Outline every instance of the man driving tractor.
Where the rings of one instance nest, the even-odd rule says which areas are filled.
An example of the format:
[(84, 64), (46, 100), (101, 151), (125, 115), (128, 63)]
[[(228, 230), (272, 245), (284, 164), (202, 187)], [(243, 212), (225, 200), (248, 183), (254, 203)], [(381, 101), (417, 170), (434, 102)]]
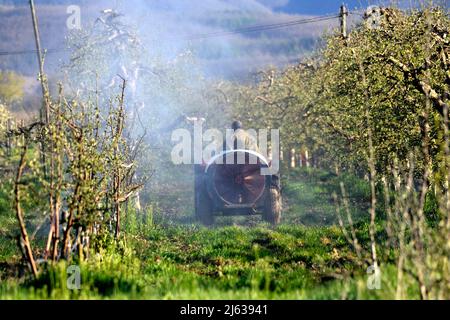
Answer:
[[(243, 129), (242, 123), (236, 120), (232, 122), (231, 128), (235, 131), (231, 137), (230, 142), (225, 139), (224, 144), (224, 150), (231, 150), (244, 149), (260, 153), (260, 151), (258, 147), (256, 138)], [(227, 143), (232, 142), (231, 146)]]
[[(244, 130), (241, 121), (237, 120), (234, 120), (231, 125), (231, 129), (235, 131), (228, 142), (226, 138), (223, 144), (223, 151), (230, 150), (234, 150), (243, 149), (261, 154), (261, 152), (258, 146), (256, 137), (251, 134), (246, 130)], [(280, 182), (280, 178), (279, 174), (273, 174), (271, 181), (272, 181), (271, 185), (279, 191), (281, 190)], [(230, 141), (232, 143), (230, 146)]]
[(222, 152), (216, 155), (205, 163), (198, 165), (194, 165), (195, 177), (195, 211), (197, 219), (205, 225), (212, 225), (217, 215), (229, 216), (234, 215), (250, 215), (261, 214), (264, 221), (274, 224), (279, 224), (281, 215), (281, 203), (282, 203), (279, 178), (278, 174), (272, 175), (263, 175), (262, 169), (270, 166), (267, 156), (262, 154), (255, 137), (250, 130), (244, 130), (241, 121), (233, 121), (231, 133), (228, 129), (227, 136), (222, 144)]

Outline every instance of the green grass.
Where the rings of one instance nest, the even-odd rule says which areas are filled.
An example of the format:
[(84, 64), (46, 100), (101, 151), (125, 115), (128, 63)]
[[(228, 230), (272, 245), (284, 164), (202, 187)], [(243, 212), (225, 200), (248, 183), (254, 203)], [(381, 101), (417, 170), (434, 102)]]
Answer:
[(284, 221), (290, 223), (320, 226), (328, 226), (338, 224), (333, 194), (341, 196), (340, 182), (344, 183), (346, 193), (349, 194), (350, 209), (354, 222), (367, 220), (368, 216), (368, 205), (370, 202), (370, 188), (368, 182), (350, 175), (345, 175), (337, 176), (326, 171), (307, 168), (302, 169), (293, 170), (285, 177), (283, 187), (283, 194), (285, 201)]
[[(129, 214), (124, 220), (125, 235), (122, 242), (109, 250), (91, 257), (90, 261), (79, 264), (81, 271), (81, 290), (67, 290), (67, 262), (62, 262), (43, 270), (38, 280), (32, 280), (27, 276), (20, 276), (19, 256), (14, 241), (6, 239), (15, 225), (10, 215), (1, 215), (0, 240), (0, 299), (343, 299), (358, 299), (394, 298), (395, 270), (389, 263), (382, 265), (382, 290), (367, 290), (366, 266), (360, 266), (351, 246), (346, 242), (340, 229), (333, 224), (335, 209), (329, 194), (339, 187), (339, 178), (319, 171), (298, 170), (286, 178), (284, 192), (287, 203), (283, 225), (273, 228), (255, 218), (220, 218), (216, 227), (210, 229), (192, 224), (188, 218), (185, 224), (165, 219), (160, 211), (148, 212), (145, 217)], [(361, 222), (356, 224), (362, 245), (367, 245), (368, 239), (367, 224), (363, 220), (365, 213), (360, 203), (351, 203), (351, 210), (359, 215)], [(352, 184), (353, 189), (365, 195), (365, 182), (358, 181), (360, 188)], [(380, 238), (384, 234), (380, 225), (378, 232)], [(414, 290), (410, 297), (416, 297)], [(153, 220), (160, 223), (151, 224)], [(320, 218), (312, 218), (315, 214)]]
[(81, 291), (71, 291), (66, 288), (67, 264), (63, 262), (43, 273), (39, 281), (8, 281), (0, 286), (0, 298), (23, 299), (35, 298), (44, 299), (240, 299), (328, 299), (353, 298), (388, 298), (393, 295), (392, 268), (388, 266), (382, 283), (386, 288), (381, 297), (379, 291), (368, 290), (366, 286), (367, 277), (364, 268), (358, 267), (354, 255), (336, 227), (324, 227), (282, 226), (274, 230), (263, 227), (252, 228), (244, 227), (226, 227), (215, 229), (200, 228), (195, 226), (181, 226), (165, 228), (153, 227), (140, 234), (128, 238), (121, 248), (81, 264)]

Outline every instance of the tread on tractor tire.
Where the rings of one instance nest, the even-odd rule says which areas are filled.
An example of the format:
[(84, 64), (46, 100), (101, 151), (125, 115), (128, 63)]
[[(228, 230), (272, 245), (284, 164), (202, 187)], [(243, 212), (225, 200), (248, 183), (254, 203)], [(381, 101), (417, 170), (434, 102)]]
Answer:
[(282, 204), (282, 200), (280, 191), (276, 188), (270, 187), (268, 194), (265, 201), (263, 213), (263, 219), (267, 222), (271, 223), (272, 225), (276, 225), (280, 223), (281, 219)]
[(215, 220), (213, 213), (213, 207), (212, 202), (204, 186), (199, 186), (196, 192), (196, 200), (195, 198), (196, 203), (195, 207), (196, 213), (196, 217), (199, 222), (206, 226), (210, 226), (214, 224)]

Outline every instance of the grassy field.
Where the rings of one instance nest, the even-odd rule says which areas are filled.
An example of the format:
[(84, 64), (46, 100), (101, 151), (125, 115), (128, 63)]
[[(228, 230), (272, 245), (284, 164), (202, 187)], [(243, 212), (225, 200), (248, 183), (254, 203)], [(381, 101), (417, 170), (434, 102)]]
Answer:
[[(109, 247), (106, 253), (90, 257), (89, 262), (80, 263), (81, 273), (81, 290), (68, 290), (66, 285), (68, 265), (63, 262), (45, 269), (38, 280), (32, 280), (26, 276), (14, 240), (11, 236), (15, 220), (4, 212), (1, 217), (0, 232), (0, 299), (7, 299), (75, 299), (291, 299), (321, 299), (394, 298), (395, 270), (390, 264), (389, 255), (381, 258), (386, 262), (382, 267), (382, 290), (368, 290), (366, 265), (362, 265), (336, 225), (335, 214), (331, 193), (339, 188), (339, 181), (351, 182), (349, 192), (356, 200), (351, 202), (351, 210), (356, 217), (358, 234), (363, 245), (368, 245), (368, 227), (365, 221), (366, 213), (367, 186), (365, 182), (349, 177), (337, 177), (329, 173), (312, 170), (299, 170), (286, 177), (283, 191), (286, 203), (283, 224), (274, 228), (260, 221), (259, 217), (239, 218), (218, 218), (218, 226), (210, 229), (188, 223), (182, 224), (164, 220), (157, 211), (150, 220), (129, 214), (124, 221), (126, 234), (120, 244)], [(378, 236), (383, 238), (383, 230), (380, 224)], [(412, 298), (418, 293), (410, 292)]]

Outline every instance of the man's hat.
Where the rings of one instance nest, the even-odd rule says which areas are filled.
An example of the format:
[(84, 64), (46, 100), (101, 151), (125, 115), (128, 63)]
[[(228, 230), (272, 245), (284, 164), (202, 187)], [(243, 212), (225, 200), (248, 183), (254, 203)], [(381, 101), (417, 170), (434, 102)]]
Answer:
[(231, 126), (233, 130), (236, 130), (242, 128), (242, 123), (240, 121), (237, 120), (233, 121), (233, 122)]

